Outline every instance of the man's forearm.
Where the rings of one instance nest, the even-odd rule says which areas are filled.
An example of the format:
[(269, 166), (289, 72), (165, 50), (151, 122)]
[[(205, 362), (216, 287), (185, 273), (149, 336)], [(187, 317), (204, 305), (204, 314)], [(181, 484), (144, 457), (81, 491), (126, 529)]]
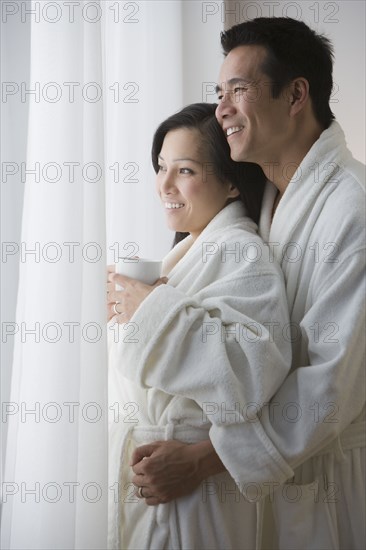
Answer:
[(210, 440), (206, 440), (189, 446), (192, 453), (192, 462), (196, 463), (198, 470), (198, 475), (201, 481), (205, 479), (210, 476), (218, 474), (225, 471), (225, 467), (221, 461), (214, 448)]

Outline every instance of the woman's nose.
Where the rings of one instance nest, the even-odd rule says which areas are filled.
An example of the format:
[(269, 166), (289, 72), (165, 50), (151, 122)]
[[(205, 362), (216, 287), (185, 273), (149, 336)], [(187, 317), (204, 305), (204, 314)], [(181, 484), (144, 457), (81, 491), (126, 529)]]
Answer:
[(161, 173), (160, 185), (160, 189), (163, 194), (170, 194), (174, 193), (175, 185), (175, 179), (172, 173), (168, 171)]

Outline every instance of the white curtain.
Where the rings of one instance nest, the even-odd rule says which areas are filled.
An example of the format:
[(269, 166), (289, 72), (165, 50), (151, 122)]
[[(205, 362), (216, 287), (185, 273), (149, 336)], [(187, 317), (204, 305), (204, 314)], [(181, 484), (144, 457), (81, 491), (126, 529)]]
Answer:
[(160, 122), (186, 104), (201, 101), (213, 102), (216, 98), (214, 89), (222, 57), (219, 39), (222, 23), (219, 13), (213, 14), (208, 2), (194, 0), (147, 0), (143, 2), (103, 2), (105, 18), (105, 49), (106, 124), (108, 129), (106, 136), (107, 225), (108, 253), (109, 263), (113, 263), (115, 252), (119, 250), (121, 256), (132, 255), (161, 258), (168, 252), (174, 235), (167, 230), (155, 190), (155, 175), (152, 168), (150, 151), (153, 133)]
[[(131, 2), (129, 9), (118, 14), (113, 6), (113, 2), (106, 3), (113, 9), (113, 18), (110, 13), (105, 21), (106, 26), (105, 39), (106, 54), (105, 59), (106, 116), (107, 128), (106, 137), (108, 256), (109, 262), (113, 263), (115, 255), (124, 256), (160, 256), (166, 252), (171, 236), (163, 230), (164, 221), (160, 213), (154, 185), (154, 175), (151, 164), (150, 148), (154, 130), (162, 120), (180, 108), (183, 104), (182, 29), (182, 1), (164, 1)], [(163, 233), (163, 243), (158, 246), (156, 236)], [(120, 24), (115, 22), (119, 14)]]
[[(141, 2), (111, 1), (45, 2), (27, 1), (2, 2), (2, 24), (6, 29), (5, 51), (18, 65), (18, 71), (7, 65), (3, 102), (8, 143), (2, 148), (7, 187), (2, 192), (6, 237), (3, 247), (3, 265), (8, 285), (19, 290), (10, 292), (3, 313), (2, 334), (7, 358), (2, 395), (2, 442), (6, 445), (4, 474), (2, 480), (2, 549), (106, 549), (107, 511), (108, 484), (107, 477), (107, 381), (105, 279), (106, 263), (112, 263), (116, 254), (161, 257), (168, 251), (173, 235), (167, 231), (155, 192), (150, 157), (151, 136), (159, 122), (189, 101), (210, 101), (220, 61), (219, 33), (222, 26), (220, 17), (203, 18), (201, 1), (151, 1)], [(17, 192), (10, 188), (18, 183)], [(30, 33), (30, 49), (26, 44)]]
[(107, 484), (106, 392), (105, 285), (105, 210), (102, 101), (94, 101), (98, 88), (94, 83), (102, 82), (101, 24), (89, 25), (81, 17), (73, 23), (58, 21), (57, 27), (46, 20), (55, 17), (51, 10), (36, 17), (43, 4), (35, 1), (30, 7), (35, 13), (31, 25), (30, 88), (35, 91), (29, 103), (29, 122), (26, 160), (22, 167), (25, 185), (21, 241), (19, 245), (20, 268), (16, 323), (7, 323), (6, 333), (14, 332), (14, 357), (10, 400), (2, 409), (8, 424), (7, 451), (3, 490), (2, 544), (4, 548), (105, 548)]

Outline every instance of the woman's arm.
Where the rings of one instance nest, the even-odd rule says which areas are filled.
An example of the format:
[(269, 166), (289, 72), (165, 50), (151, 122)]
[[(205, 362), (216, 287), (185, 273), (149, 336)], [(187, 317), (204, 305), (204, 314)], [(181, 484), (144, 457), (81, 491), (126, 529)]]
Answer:
[[(339, 435), (361, 413), (364, 402), (364, 363), (363, 348), (360, 344), (364, 337), (365, 323), (364, 294), (364, 268), (363, 251), (352, 254), (332, 270), (331, 276), (318, 278), (323, 284), (314, 285), (314, 303), (307, 312), (301, 323), (301, 329), (305, 335), (309, 353), (309, 362), (301, 365), (288, 376), (273, 397), (270, 403), (263, 408), (259, 424), (272, 443), (269, 448), (259, 429), (257, 442), (245, 424), (214, 426), (210, 434), (223, 462), (230, 465), (231, 471), (239, 473), (236, 479), (244, 483), (263, 483), (268, 487), (278, 486), (287, 466), (289, 472)], [(183, 478), (178, 474), (189, 465), (182, 465), (169, 489), (169, 493), (174, 499), (178, 495)], [(160, 459), (169, 462), (169, 449), (160, 443)], [(190, 455), (201, 451), (192, 447), (184, 454), (184, 460), (191, 461)], [(208, 443), (206, 459), (214, 461), (214, 449)], [(283, 458), (283, 465), (274, 459), (273, 446)], [(157, 482), (154, 487), (155, 495), (163, 495)], [(139, 473), (145, 473), (144, 460), (139, 465)], [(316, 327), (329, 328), (319, 334), (315, 331)], [(154, 462), (150, 463), (150, 474), (154, 473)], [(140, 457), (144, 448), (137, 450)], [(335, 334), (331, 334), (329, 329), (336, 330)]]
[(227, 424), (250, 420), (255, 404), (258, 410), (268, 401), (288, 373), (291, 362), (291, 347), (283, 329), (288, 323), (288, 314), (281, 280), (271, 272), (251, 272), (249, 276), (240, 273), (235, 277), (213, 283), (195, 295), (188, 296), (180, 290), (169, 285), (161, 285), (149, 294), (131, 319), (136, 328), (133, 342), (127, 339), (122, 342), (120, 351), (124, 358), (121, 368), (122, 374), (144, 387), (153, 387), (174, 395), (178, 395), (192, 399), (198, 403), (202, 409), (207, 423)]
[[(273, 269), (263, 270), (252, 266), (248, 271), (216, 281), (193, 296), (188, 296), (180, 290), (169, 285), (162, 285), (149, 294), (131, 319), (137, 329), (133, 342), (124, 341), (119, 349), (125, 360), (121, 364), (121, 373), (144, 387), (154, 387), (171, 394), (187, 397), (197, 402), (203, 411), (203, 422), (211, 425), (210, 436), (213, 446), (220, 449), (217, 456), (208, 440), (205, 447), (190, 445), (182, 455), (179, 468), (189, 468), (189, 461), (194, 474), (188, 484), (179, 488), (180, 474), (176, 474), (177, 483), (174, 488), (174, 475), (167, 495), (166, 487), (161, 488), (160, 498), (174, 498), (207, 476), (207, 468), (212, 468), (212, 474), (222, 470), (221, 461), (235, 480), (240, 480), (238, 450), (234, 454), (232, 463), (230, 447), (239, 443), (231, 437), (224, 461), (221, 452), (226, 431), (237, 428), (250, 443), (258, 439), (267, 446), (285, 481), (292, 473), (260, 425), (259, 418), (262, 408), (270, 399), (289, 371), (291, 360), (290, 342), (284, 336), (283, 328), (289, 323), (282, 278)], [(141, 460), (135, 471), (140, 476), (146, 468), (158, 469), (158, 460), (165, 460), (168, 466), (171, 448), (160, 443), (158, 456), (151, 452), (152, 460)], [(206, 465), (197, 468), (193, 464)]]

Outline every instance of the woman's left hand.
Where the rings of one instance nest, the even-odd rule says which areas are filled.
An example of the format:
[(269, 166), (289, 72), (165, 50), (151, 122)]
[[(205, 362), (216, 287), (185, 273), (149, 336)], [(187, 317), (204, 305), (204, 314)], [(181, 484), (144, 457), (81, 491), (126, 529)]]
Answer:
[[(108, 321), (114, 317), (118, 323), (125, 323), (129, 321), (145, 298), (158, 286), (166, 283), (168, 279), (165, 277), (159, 279), (152, 285), (145, 284), (135, 279), (130, 278), (126, 276), (114, 273), (109, 273), (108, 278), (108, 282), (113, 283), (112, 287), (117, 284), (121, 286), (124, 290), (112, 290), (108, 292)], [(115, 312), (118, 311), (118, 316)]]

